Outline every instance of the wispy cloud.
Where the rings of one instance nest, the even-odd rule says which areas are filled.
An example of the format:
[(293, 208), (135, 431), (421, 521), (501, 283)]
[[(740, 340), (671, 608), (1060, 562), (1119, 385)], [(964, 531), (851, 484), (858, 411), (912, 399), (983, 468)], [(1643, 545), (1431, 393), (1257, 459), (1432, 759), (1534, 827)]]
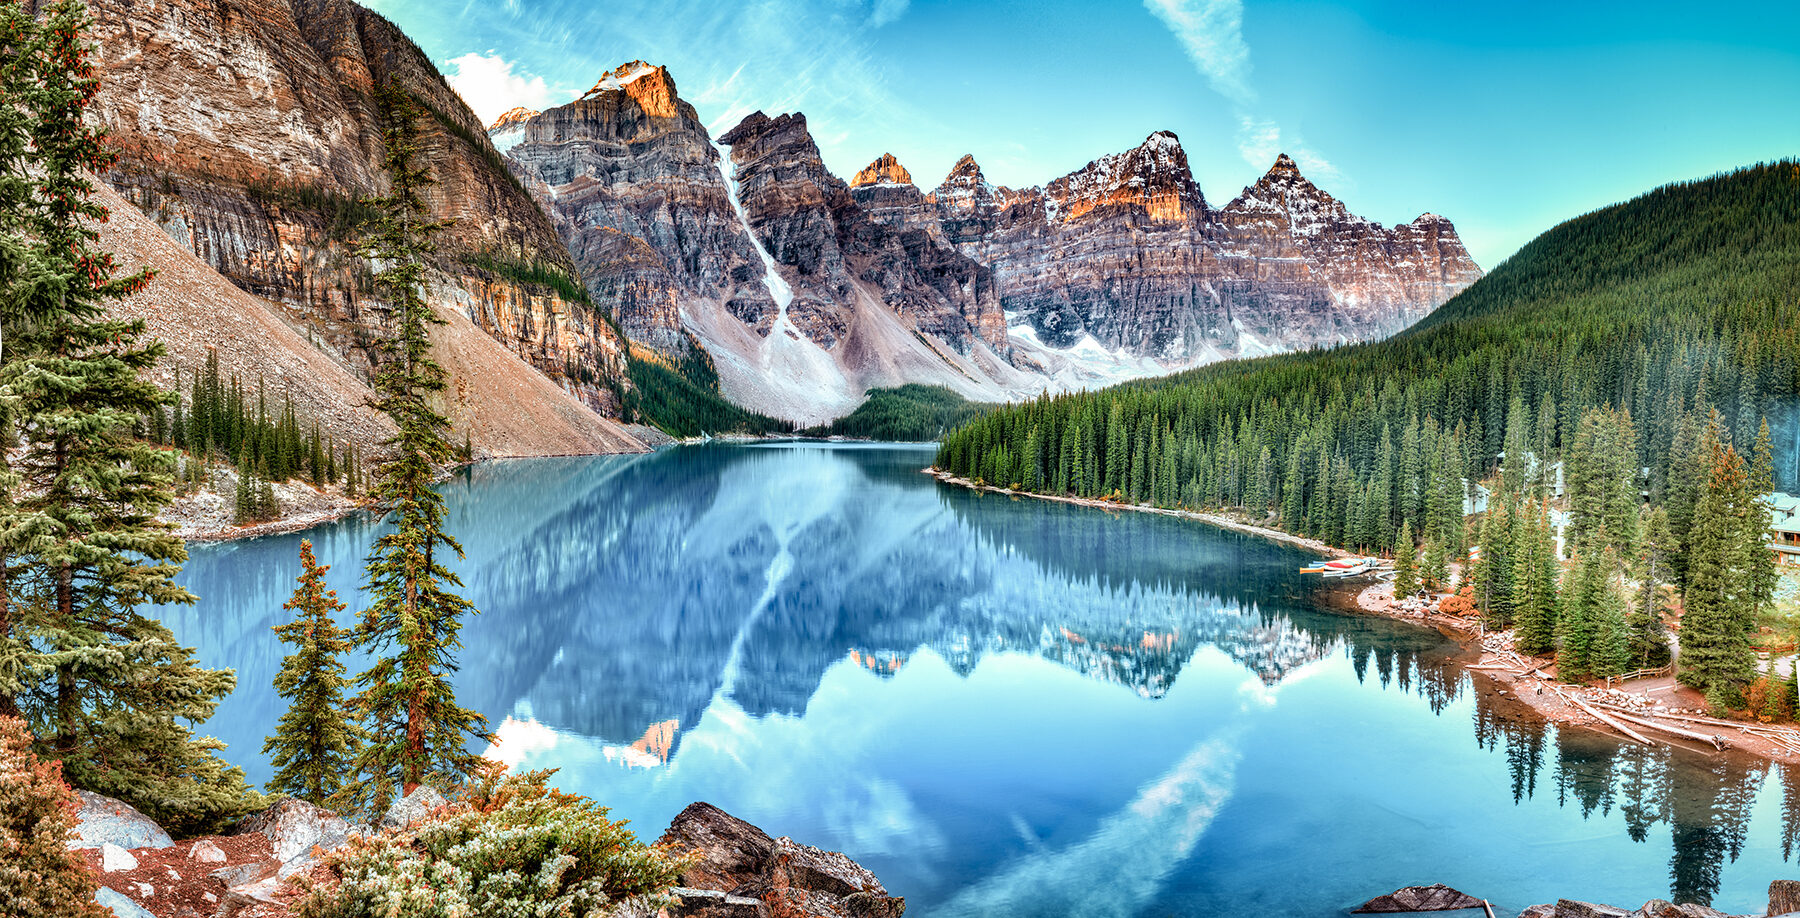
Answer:
[(1243, 0), (1144, 0), (1145, 6), (1171, 30), (1201, 74), (1207, 78), (1209, 85), (1238, 108), (1240, 123), (1236, 139), (1241, 158), (1259, 169), (1267, 168), (1281, 152), (1288, 152), (1308, 177), (1340, 181), (1344, 176), (1332, 163), (1293, 134), (1285, 134), (1277, 121), (1251, 114), (1259, 99), (1249, 80), (1252, 70), (1249, 47), (1243, 36)]
[(1188, 56), (1217, 92), (1241, 106), (1254, 102), (1255, 95), (1249, 83), (1251, 67), (1250, 50), (1242, 35), (1242, 0), (1144, 0), (1146, 7), (1170, 29), (1181, 43)]
[(493, 52), (485, 54), (470, 52), (447, 60), (446, 80), (463, 98), (483, 123), (490, 123), (503, 113), (517, 106), (540, 110), (558, 101), (557, 95), (542, 77), (514, 71), (516, 64)]
[(911, 0), (874, 0), (869, 21), (870, 26), (878, 28), (897, 20), (905, 13)]
[(1259, 169), (1267, 169), (1280, 153), (1286, 152), (1293, 158), (1303, 174), (1314, 180), (1342, 181), (1345, 177), (1328, 159), (1304, 143), (1299, 137), (1287, 135), (1276, 122), (1241, 114), (1236, 140), (1239, 152), (1245, 162)]

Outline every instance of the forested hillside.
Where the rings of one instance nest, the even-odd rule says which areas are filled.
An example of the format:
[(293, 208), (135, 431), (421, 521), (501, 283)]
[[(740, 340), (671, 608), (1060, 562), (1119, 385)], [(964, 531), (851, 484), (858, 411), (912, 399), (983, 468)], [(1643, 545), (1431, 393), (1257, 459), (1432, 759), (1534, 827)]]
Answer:
[[(1790, 160), (1667, 187), (1568, 222), (1546, 233), (1413, 329), (1387, 342), (1225, 364), (1101, 391), (1048, 397), (987, 414), (945, 437), (936, 462), (943, 469), (996, 484), (1166, 506), (1238, 510), (1282, 528), (1362, 550), (1392, 552), (1399, 541), (1425, 549), (1427, 565), (1462, 553), (1471, 540), (1462, 511), (1467, 484), (1489, 479), (1503, 468), (1502, 455), (1522, 456), (1495, 494), (1540, 518), (1555, 489), (1548, 462), (1567, 459), (1569, 502), (1611, 501), (1624, 509), (1603, 521), (1576, 511), (1575, 524), (1623, 559), (1646, 552), (1647, 506), (1667, 508), (1671, 563), (1683, 578), (1698, 505), (1725, 450), (1747, 467), (1765, 417), (1785, 436), (1800, 385), (1800, 163)], [(1766, 443), (1746, 486), (1792, 477), (1791, 455), (1778, 468)]]
[(828, 436), (832, 435), (890, 441), (924, 441), (933, 440), (993, 408), (992, 404), (972, 402), (946, 387), (917, 384), (909, 384), (898, 387), (872, 389), (867, 394), (867, 399), (850, 414), (822, 427), (809, 430), (809, 434)]

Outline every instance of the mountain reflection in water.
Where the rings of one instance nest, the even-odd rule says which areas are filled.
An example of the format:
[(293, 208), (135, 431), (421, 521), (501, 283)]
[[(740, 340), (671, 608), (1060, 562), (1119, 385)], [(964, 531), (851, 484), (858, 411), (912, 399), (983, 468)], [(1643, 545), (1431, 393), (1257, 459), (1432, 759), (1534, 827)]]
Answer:
[[(484, 463), (447, 485), (451, 525), (469, 552), (459, 569), (481, 614), (465, 626), (459, 699), (490, 716), (502, 740), (493, 754), (522, 767), (558, 767), (561, 786), (597, 797), (652, 838), (685, 803), (705, 798), (776, 833), (849, 852), (910, 900), (909, 914), (1322, 914), (1405, 884), (1445, 882), (1513, 908), (1565, 896), (1631, 904), (1658, 893), (1748, 912), (1794, 854), (1800, 773), (1758, 762), (1631, 745), (1501, 717), (1492, 696), (1471, 691), (1454, 646), (1434, 632), (1376, 618), (1326, 612), (1296, 549), (1174, 518), (974, 494), (919, 475), (932, 453), (916, 447), (708, 445), (637, 456)], [(236, 667), (240, 687), (208, 725), (255, 781), (270, 774), (257, 749), (284, 708), (269, 686), (283, 651), (271, 632), (293, 587), (299, 534), (196, 547), (181, 580), (203, 600), (166, 618), (209, 664)], [(378, 526), (355, 518), (308, 531), (335, 589), (358, 610), (361, 559)]]

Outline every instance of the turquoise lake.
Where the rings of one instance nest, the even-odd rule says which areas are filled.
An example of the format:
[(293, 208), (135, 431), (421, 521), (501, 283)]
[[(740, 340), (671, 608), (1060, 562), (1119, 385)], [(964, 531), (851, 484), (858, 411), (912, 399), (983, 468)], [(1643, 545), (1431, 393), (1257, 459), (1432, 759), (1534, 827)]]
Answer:
[[(1645, 748), (1505, 717), (1461, 668), (1459, 648), (1432, 630), (1329, 610), (1317, 580), (1296, 572), (1312, 556), (1288, 546), (1161, 515), (1104, 511), (949, 488), (920, 473), (934, 454), (918, 446), (709, 445), (631, 456), (482, 463), (446, 485), (451, 527), (469, 553), (458, 568), (481, 615), (465, 624), (459, 700), (489, 716), (501, 742), (490, 753), (518, 767), (561, 769), (555, 783), (604, 802), (651, 841), (686, 803), (704, 799), (775, 834), (851, 854), (909, 902), (908, 916), (1333, 915), (1397, 886), (1442, 882), (1493, 901), (1501, 915), (1561, 896), (1635, 906), (1652, 895), (1704, 902), (1735, 913), (1761, 909), (1770, 879), (1800, 877), (1792, 858), (1800, 830), (1800, 770), (1734, 757)], [(356, 517), (292, 535), (196, 546), (180, 580), (202, 599), (165, 617), (208, 665), (236, 668), (240, 686), (203, 730), (230, 744), (225, 755), (259, 783), (270, 774), (259, 747), (285, 707), (269, 686), (284, 651), (271, 632), (295, 583), (299, 539), (311, 538), (339, 596), (358, 610), (361, 561), (379, 524)]]

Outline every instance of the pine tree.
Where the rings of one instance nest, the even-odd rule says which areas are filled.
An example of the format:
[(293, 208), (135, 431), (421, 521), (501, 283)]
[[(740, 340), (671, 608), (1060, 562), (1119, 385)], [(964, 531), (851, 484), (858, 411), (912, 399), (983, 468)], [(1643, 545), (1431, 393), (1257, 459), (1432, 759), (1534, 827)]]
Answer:
[(86, 117), (99, 82), (83, 34), (90, 22), (79, 0), (56, 0), (42, 7), (35, 87), (26, 99), (6, 100), (32, 111), (33, 209), (22, 230), (40, 275), (40, 298), (7, 309), (30, 317), (6, 329), (7, 356), (0, 382), (12, 390), (22, 483), (14, 502), (0, 509), (0, 530), (9, 533), (8, 572), (12, 588), (29, 583), (37, 601), (16, 609), (30, 638), (9, 637), (4, 655), (41, 753), (61, 759), (65, 775), (74, 785), (124, 799), (177, 833), (215, 825), (257, 804), (239, 772), (215, 758), (219, 742), (194, 736), (187, 724), (204, 722), (235, 683), (231, 671), (202, 669), (163, 624), (138, 612), (146, 604), (191, 604), (195, 597), (173, 582), (186, 548), (155, 515), (173, 499), (172, 453), (134, 437), (135, 421), (172, 401), (172, 396), (141, 377), (164, 353), (159, 342), (143, 343), (144, 322), (106, 318), (105, 306), (148, 285), (149, 271), (118, 277), (111, 256), (94, 248), (96, 223), (107, 211), (92, 200), (92, 175), (105, 173), (115, 159)]
[(273, 683), (279, 696), (289, 700), (288, 712), (281, 718), (276, 735), (267, 738), (262, 750), (276, 771), (266, 786), (271, 793), (284, 793), (322, 806), (342, 788), (358, 747), (358, 736), (347, 714), (343, 691), (349, 684), (341, 656), (351, 649), (350, 630), (338, 627), (334, 619), (345, 607), (334, 592), (325, 588), (325, 575), (331, 568), (317, 564), (310, 539), (299, 548), (302, 570), (296, 591), (283, 608), (294, 615), (290, 622), (274, 629), (284, 643), (293, 646), (294, 652), (285, 657)]
[(238, 526), (247, 525), (261, 519), (258, 499), (260, 492), (247, 446), (240, 449), (236, 469), (237, 481), (234, 496), (234, 518)]
[(1688, 549), (1688, 585), (1684, 593), (1686, 609), (1681, 627), (1680, 681), (1715, 696), (1723, 707), (1735, 707), (1741, 703), (1741, 689), (1755, 676), (1755, 659), (1751, 641), (1756, 604), (1749, 572), (1754, 554), (1766, 551), (1757, 527), (1767, 527), (1767, 515), (1751, 492), (1747, 470), (1737, 451), (1709, 432), (1705, 444), (1711, 470), (1697, 504)]
[(1639, 587), (1637, 599), (1627, 617), (1629, 668), (1640, 669), (1664, 665), (1670, 658), (1667, 628), (1663, 619), (1664, 606), (1660, 594), (1660, 587), (1668, 572), (1668, 555), (1674, 539), (1669, 533), (1666, 512), (1660, 507), (1651, 513), (1646, 521), (1637, 572)]
[(1558, 646), (1556, 660), (1558, 677), (1565, 682), (1583, 682), (1598, 675), (1597, 659), (1601, 654), (1604, 638), (1600, 610), (1606, 588), (1605, 573), (1601, 554), (1594, 549), (1581, 557), (1568, 587), (1562, 594), (1562, 602), (1558, 612)]
[(1447, 589), (1449, 585), (1449, 564), (1446, 546), (1435, 537), (1429, 534), (1425, 538), (1422, 548), (1423, 560), (1421, 568), (1421, 579), (1426, 586), (1435, 590)]
[(1745, 523), (1745, 549), (1748, 554), (1748, 588), (1753, 620), (1772, 606), (1780, 575), (1777, 558), (1768, 546), (1772, 539), (1769, 516), (1762, 498), (1774, 491), (1774, 466), (1772, 440), (1769, 426), (1765, 418), (1761, 423), (1753, 448), (1747, 488), (1754, 501), (1752, 513)]
[(1515, 623), (1514, 644), (1519, 653), (1534, 656), (1546, 654), (1556, 649), (1558, 594), (1558, 569), (1550, 525), (1542, 506), (1529, 501), (1523, 511), (1526, 521), (1514, 563), (1517, 588), (1514, 607)]
[[(21, 352), (12, 338), (16, 327), (33, 321), (45, 309), (39, 280), (45, 273), (28, 236), (34, 214), (33, 113), (21, 102), (35, 91), (38, 64), (42, 57), (42, 40), (30, 6), (19, 2), (0, 3), (0, 359), (16, 361)], [(0, 717), (19, 715), (18, 699), (35, 652), (14, 632), (23, 612), (16, 607), (12, 587), (13, 573), (26, 536), (17, 530), (0, 527)], [(6, 449), (0, 448), (0, 516), (13, 518), (13, 501), (20, 482)], [(15, 416), (11, 400), (0, 400), (0, 442), (10, 446)]]
[(375, 376), (376, 406), (392, 419), (397, 432), (385, 442), (388, 454), (380, 464), (371, 495), (391, 512), (396, 529), (378, 539), (365, 565), (370, 602), (357, 629), (358, 644), (371, 652), (376, 662), (360, 676), (355, 706), (363, 718), (366, 739), (354, 766), (363, 781), (345, 788), (347, 799), (373, 812), (385, 808), (397, 785), (403, 794), (428, 781), (458, 784), (480, 760), (466, 748), (469, 739), (490, 740), (484, 716), (457, 704), (449, 676), (455, 669), (461, 619), (476, 610), (452, 589), (461, 582), (444, 564), (445, 552), (461, 557), (461, 545), (444, 529), (445, 503), (433, 485), (437, 470), (452, 460), (447, 421), (430, 402), (445, 386), (445, 373), (430, 355), (429, 330), (438, 320), (424, 298), (424, 258), (435, 249), (429, 238), (437, 229), (422, 195), (432, 179), (418, 162), (418, 104), (400, 88), (388, 83), (379, 92), (390, 194), (371, 202), (379, 212), (360, 244), (360, 253), (378, 267), (375, 286), (391, 312), (394, 334), (383, 346), (384, 356)]
[(1490, 500), (1480, 532), (1479, 557), (1469, 565), (1471, 584), (1486, 627), (1498, 630), (1510, 627), (1513, 619), (1514, 589), (1513, 557), (1517, 526), (1516, 514), (1509, 495), (1497, 492)]
[(1422, 587), (1418, 581), (1417, 564), (1417, 550), (1415, 546), (1410, 522), (1403, 521), (1395, 541), (1395, 569), (1394, 594), (1397, 599), (1416, 595)]

